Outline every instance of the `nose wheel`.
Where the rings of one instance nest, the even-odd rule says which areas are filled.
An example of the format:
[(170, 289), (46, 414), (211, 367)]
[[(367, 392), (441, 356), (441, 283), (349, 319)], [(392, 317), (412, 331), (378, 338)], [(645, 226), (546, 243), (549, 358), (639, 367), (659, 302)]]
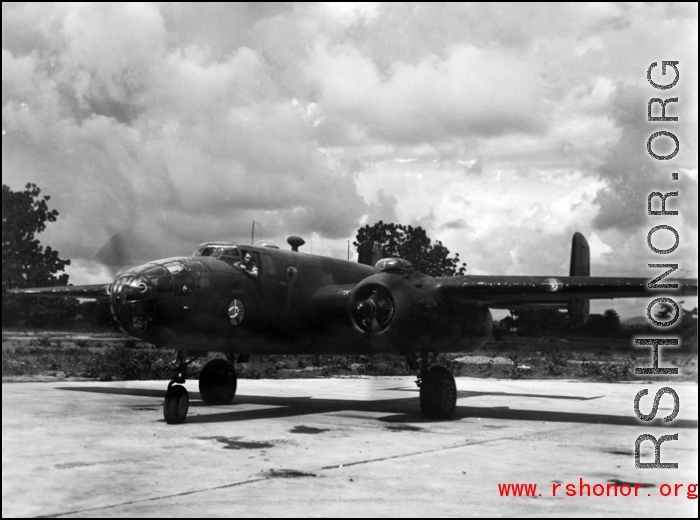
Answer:
[(167, 389), (163, 410), (164, 418), (167, 424), (180, 424), (184, 423), (188, 412), (189, 404), (189, 397), (188, 392), (185, 387), (178, 384), (174, 384)]
[(186, 370), (187, 366), (199, 356), (187, 360), (187, 351), (183, 349), (177, 351), (177, 369), (173, 379), (169, 382), (163, 406), (163, 415), (167, 424), (181, 424), (185, 422), (187, 416), (189, 405), (189, 395), (187, 389), (184, 387)]
[(418, 382), (420, 390), (420, 403), (421, 409), (426, 418), (433, 420), (446, 420), (452, 417), (456, 407), (457, 393), (455, 381), (452, 374), (447, 368), (440, 366), (435, 366), (428, 369), (428, 354), (423, 352), (422, 359), (421, 375)]

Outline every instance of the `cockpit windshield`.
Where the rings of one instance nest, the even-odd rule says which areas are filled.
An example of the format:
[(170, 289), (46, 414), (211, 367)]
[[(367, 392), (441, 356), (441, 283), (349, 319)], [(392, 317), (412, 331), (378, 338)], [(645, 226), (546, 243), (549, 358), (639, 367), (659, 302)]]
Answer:
[(207, 243), (199, 246), (193, 256), (205, 256), (223, 261), (231, 265), (241, 260), (241, 254), (237, 246), (230, 244)]

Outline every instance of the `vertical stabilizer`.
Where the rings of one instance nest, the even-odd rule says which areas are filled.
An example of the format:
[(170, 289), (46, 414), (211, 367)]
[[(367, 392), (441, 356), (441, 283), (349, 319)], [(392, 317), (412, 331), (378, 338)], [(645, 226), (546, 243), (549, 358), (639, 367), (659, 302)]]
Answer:
[(570, 276), (590, 276), (590, 249), (586, 238), (581, 233), (577, 232), (573, 235), (572, 243), (570, 267)]
[[(573, 235), (572, 242), (570, 265), (570, 276), (590, 276), (590, 249), (586, 239), (581, 233), (577, 232)], [(571, 322), (574, 327), (582, 327), (588, 320), (590, 309), (590, 300), (586, 299), (578, 299), (576, 300), (570, 300), (568, 304), (568, 314)]]
[(358, 263), (374, 266), (378, 260), (383, 259), (383, 253), (380, 247), (371, 240), (365, 240), (360, 245), (358, 249)]

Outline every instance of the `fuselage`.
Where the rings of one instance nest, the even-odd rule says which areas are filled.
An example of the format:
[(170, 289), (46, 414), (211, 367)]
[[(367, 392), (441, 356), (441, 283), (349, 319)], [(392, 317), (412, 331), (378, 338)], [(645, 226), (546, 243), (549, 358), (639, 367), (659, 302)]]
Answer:
[[(419, 274), (388, 274), (373, 266), (309, 254), (258, 246), (219, 243), (200, 246), (194, 256), (170, 258), (147, 263), (122, 273), (113, 284), (110, 298), (112, 313), (124, 332), (147, 342), (182, 349), (244, 354), (361, 353), (388, 352), (407, 353), (419, 350), (440, 351), (462, 351), (473, 350), (487, 341), (491, 331), (491, 313), (484, 307), (451, 309), (445, 301), (437, 301), (423, 283), (430, 278)], [(390, 306), (382, 330), (364, 329), (353, 315), (353, 297), (360, 285), (370, 283), (388, 287)], [(257, 268), (257, 276), (252, 276), (239, 262), (249, 252)]]

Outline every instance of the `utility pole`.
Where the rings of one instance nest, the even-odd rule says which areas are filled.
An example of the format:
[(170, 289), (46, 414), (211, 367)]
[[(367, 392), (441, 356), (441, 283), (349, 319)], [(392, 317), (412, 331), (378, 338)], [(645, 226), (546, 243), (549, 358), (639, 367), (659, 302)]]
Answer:
[(349, 262), (350, 252), (350, 242), (348, 239), (347, 244), (347, 259)]

